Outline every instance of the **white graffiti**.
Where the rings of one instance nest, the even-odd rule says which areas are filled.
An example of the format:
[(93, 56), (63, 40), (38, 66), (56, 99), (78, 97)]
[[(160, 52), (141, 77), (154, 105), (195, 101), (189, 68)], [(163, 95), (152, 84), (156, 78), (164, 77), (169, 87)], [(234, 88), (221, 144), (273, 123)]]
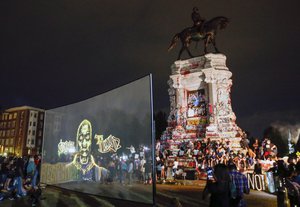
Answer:
[(71, 141), (65, 141), (63, 142), (61, 138), (60, 141), (58, 145), (58, 156), (61, 156), (61, 154), (70, 154), (75, 152), (75, 142)]
[(249, 188), (260, 191), (265, 190), (265, 186), (264, 175), (254, 174), (252, 174), (248, 173), (247, 176)]

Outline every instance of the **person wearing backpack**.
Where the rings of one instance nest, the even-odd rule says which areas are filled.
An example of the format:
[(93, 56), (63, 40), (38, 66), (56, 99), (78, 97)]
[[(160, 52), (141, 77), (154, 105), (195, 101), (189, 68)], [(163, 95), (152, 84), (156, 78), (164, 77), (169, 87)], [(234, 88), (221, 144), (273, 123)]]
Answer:
[(25, 179), (30, 179), (31, 183), (31, 187), (35, 187), (34, 184), (35, 186), (34, 179), (35, 179), (34, 176), (36, 172), (36, 167), (33, 156), (30, 156), (29, 160), (28, 158), (28, 163), (26, 169), (27, 178)]

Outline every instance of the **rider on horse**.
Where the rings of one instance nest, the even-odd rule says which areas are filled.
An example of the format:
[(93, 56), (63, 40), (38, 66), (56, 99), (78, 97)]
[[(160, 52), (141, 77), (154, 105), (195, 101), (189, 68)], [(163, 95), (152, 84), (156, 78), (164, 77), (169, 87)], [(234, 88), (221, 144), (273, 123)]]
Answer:
[(204, 53), (206, 54), (208, 53), (207, 49), (209, 45), (209, 44), (213, 44), (216, 53), (220, 53), (220, 52), (216, 46), (216, 38), (217, 30), (221, 30), (226, 28), (227, 24), (229, 23), (229, 19), (227, 17), (221, 16), (216, 17), (209, 20), (210, 21), (205, 21), (205, 19), (201, 18), (197, 7), (194, 7), (192, 12), (191, 17), (194, 23), (195, 24), (191, 27), (184, 28), (180, 33), (175, 34), (169, 47), (168, 46), (168, 51), (172, 50), (176, 45), (177, 41), (180, 40), (182, 44), (182, 46), (179, 52), (178, 57), (178, 61), (181, 57), (181, 55), (183, 51), (187, 51), (190, 57), (194, 57), (188, 48), (192, 41), (199, 42), (197, 41), (203, 40), (204, 42)]
[(203, 30), (205, 19), (201, 17), (198, 11), (199, 11), (197, 7), (195, 7), (194, 6), (193, 11), (191, 15), (192, 20), (194, 24), (192, 28), (192, 30), (200, 29), (198, 30), (200, 31), (198, 32), (203, 33)]

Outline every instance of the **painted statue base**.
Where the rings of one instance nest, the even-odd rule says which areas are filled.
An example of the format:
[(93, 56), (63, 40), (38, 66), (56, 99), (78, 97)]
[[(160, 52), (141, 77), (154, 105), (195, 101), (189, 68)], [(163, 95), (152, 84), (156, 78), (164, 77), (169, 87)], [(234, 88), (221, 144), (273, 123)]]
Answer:
[(232, 109), (230, 94), (232, 83), (232, 74), (226, 66), (226, 56), (222, 54), (207, 54), (203, 56), (184, 60), (176, 61), (171, 67), (172, 73), (168, 82), (169, 86), (170, 106), (170, 114), (168, 118), (168, 127), (161, 140), (168, 141), (175, 155), (178, 150), (174, 143), (194, 141), (201, 140), (205, 138), (209, 138), (215, 140), (225, 139), (230, 141), (231, 148), (235, 151), (240, 150), (240, 141), (243, 134), (242, 130), (236, 125), (236, 117)]

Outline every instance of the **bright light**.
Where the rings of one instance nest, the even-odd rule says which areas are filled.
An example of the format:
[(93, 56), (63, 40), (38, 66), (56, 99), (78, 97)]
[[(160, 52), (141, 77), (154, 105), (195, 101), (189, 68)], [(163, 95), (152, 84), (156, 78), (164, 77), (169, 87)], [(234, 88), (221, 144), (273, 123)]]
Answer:
[(70, 148), (68, 151), (71, 155), (72, 154), (76, 152), (76, 151), (75, 147)]
[(123, 155), (122, 158), (122, 159), (126, 161), (127, 159), (128, 161), (128, 156), (127, 155)]

